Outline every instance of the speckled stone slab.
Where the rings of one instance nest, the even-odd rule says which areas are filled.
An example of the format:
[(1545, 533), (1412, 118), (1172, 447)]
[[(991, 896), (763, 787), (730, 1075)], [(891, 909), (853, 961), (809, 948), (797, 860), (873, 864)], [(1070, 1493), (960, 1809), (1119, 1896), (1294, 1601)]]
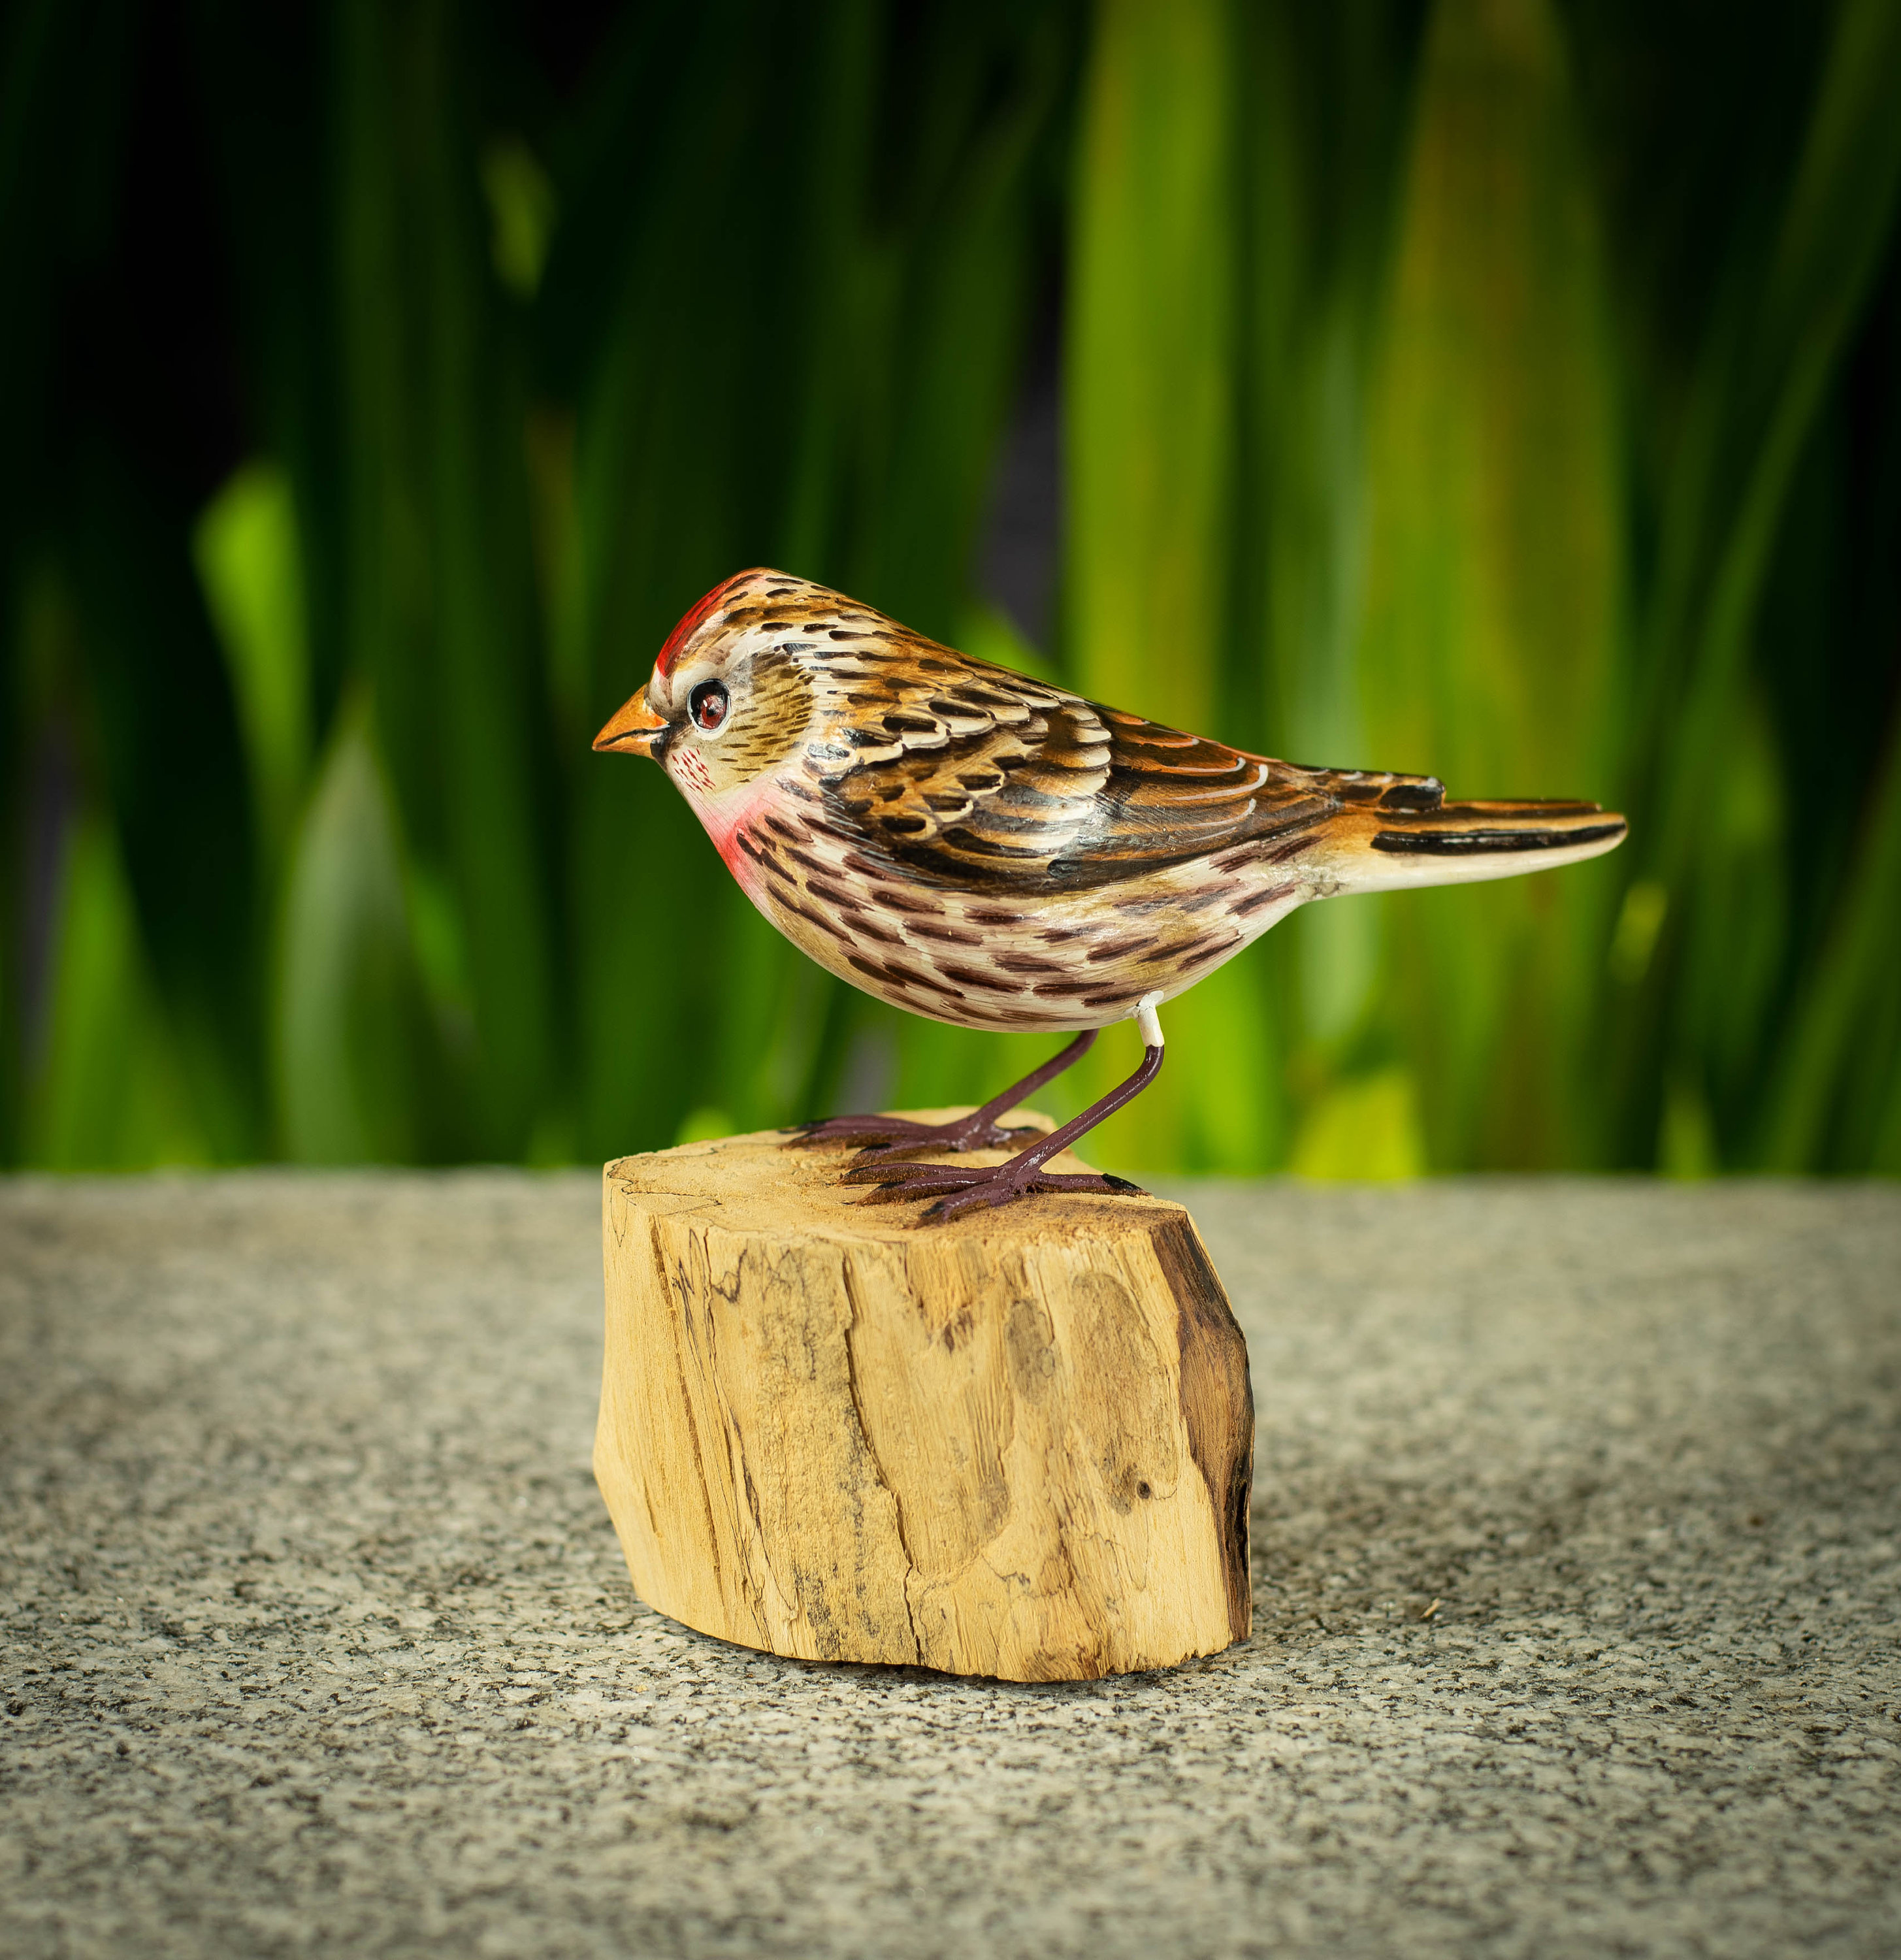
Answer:
[(1375, 1192), (1267, 1183), (1184, 1188), (1249, 1335), (1259, 1412), (1251, 1638), (1172, 1673), (1040, 1688), (777, 1660), (693, 1635), (637, 1602), (590, 1472), (602, 1310), (595, 1176), (259, 1175), (0, 1185), (0, 1950), (10, 1955), (1892, 1955), (1901, 1944), (1901, 1193), (1893, 1188), (1466, 1182)]

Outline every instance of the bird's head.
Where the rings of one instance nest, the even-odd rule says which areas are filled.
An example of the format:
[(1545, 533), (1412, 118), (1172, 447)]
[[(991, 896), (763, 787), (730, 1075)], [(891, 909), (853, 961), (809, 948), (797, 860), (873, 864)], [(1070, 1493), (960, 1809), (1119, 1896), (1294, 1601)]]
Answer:
[(681, 619), (663, 646), (647, 685), (626, 702), (595, 737), (594, 750), (646, 755), (657, 761), (695, 802), (720, 797), (757, 780), (800, 748), (813, 718), (815, 694), (799, 635), (814, 597), (832, 602), (835, 595), (769, 569), (742, 572), (709, 592)]

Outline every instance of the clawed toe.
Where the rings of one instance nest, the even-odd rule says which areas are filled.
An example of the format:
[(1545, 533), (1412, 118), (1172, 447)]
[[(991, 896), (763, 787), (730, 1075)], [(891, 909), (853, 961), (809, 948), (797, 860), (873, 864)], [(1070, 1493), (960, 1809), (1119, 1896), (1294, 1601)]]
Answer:
[(958, 1191), (991, 1176), (992, 1172), (975, 1166), (910, 1162), (855, 1165), (840, 1178), (841, 1183), (872, 1187), (860, 1201), (867, 1204), (887, 1203)]
[(866, 1205), (930, 1200), (917, 1223), (938, 1224), (969, 1211), (995, 1208), (1038, 1193), (1064, 1192), (1111, 1195), (1147, 1195), (1142, 1188), (1125, 1179), (1104, 1174), (1050, 1174), (1038, 1166), (1006, 1163), (991, 1167), (909, 1163), (863, 1166), (847, 1172), (841, 1182), (871, 1185), (858, 1202)]
[(1148, 1195), (1142, 1188), (1126, 1179), (1105, 1174), (1051, 1175), (1034, 1172), (1014, 1177), (1004, 1176), (1010, 1166), (997, 1166), (997, 1173), (939, 1198), (926, 1208), (917, 1222), (921, 1225), (939, 1223), (968, 1211), (997, 1207), (1029, 1195), (1057, 1192), (1090, 1192), (1105, 1195)]
[(973, 1128), (968, 1119), (940, 1124), (923, 1124), (900, 1118), (862, 1115), (838, 1117), (798, 1125), (787, 1141), (787, 1147), (855, 1147), (857, 1163), (895, 1160), (921, 1151), (956, 1151), (1012, 1147), (1021, 1139), (1038, 1134), (1032, 1128), (1005, 1128), (992, 1123)]
[(840, 1176), (838, 1182), (854, 1185), (904, 1185), (946, 1176), (954, 1183), (987, 1174), (978, 1167), (906, 1160), (880, 1161), (871, 1153), (862, 1153)]
[(787, 1147), (857, 1147), (862, 1149), (892, 1146), (908, 1147), (930, 1128), (898, 1118), (865, 1115), (837, 1117), (797, 1125), (787, 1141)]
[(987, 1132), (932, 1134), (914, 1139), (902, 1139), (885, 1144), (871, 1144), (860, 1150), (854, 1159), (854, 1167), (869, 1164), (898, 1163), (920, 1153), (947, 1150), (954, 1151), (1014, 1147), (1026, 1138), (1033, 1138), (1041, 1133), (1030, 1127), (1005, 1130), (992, 1126)]

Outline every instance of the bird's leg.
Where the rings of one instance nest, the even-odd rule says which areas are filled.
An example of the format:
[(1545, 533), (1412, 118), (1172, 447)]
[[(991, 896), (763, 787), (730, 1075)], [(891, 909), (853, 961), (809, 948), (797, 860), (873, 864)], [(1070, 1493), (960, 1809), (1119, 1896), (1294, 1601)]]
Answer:
[(876, 1184), (864, 1203), (933, 1198), (919, 1223), (935, 1224), (966, 1211), (998, 1205), (1035, 1192), (1077, 1191), (1117, 1195), (1143, 1195), (1139, 1187), (1125, 1179), (1100, 1174), (1051, 1174), (1042, 1166), (1145, 1090), (1159, 1073), (1165, 1045), (1156, 1010), (1156, 996), (1144, 996), (1136, 1017), (1146, 1042), (1143, 1061), (1134, 1074), (1077, 1116), (1000, 1165), (990, 1167), (909, 1163), (869, 1163), (847, 1172), (843, 1182)]
[(842, 1144), (860, 1146), (857, 1163), (866, 1163), (898, 1157), (917, 1150), (964, 1150), (1003, 1147), (1026, 1132), (1000, 1128), (997, 1119), (1080, 1059), (1097, 1039), (1098, 1029), (1085, 1030), (1052, 1058), (968, 1115), (942, 1124), (923, 1124), (879, 1114), (842, 1116), (802, 1125), (788, 1141), (790, 1147)]

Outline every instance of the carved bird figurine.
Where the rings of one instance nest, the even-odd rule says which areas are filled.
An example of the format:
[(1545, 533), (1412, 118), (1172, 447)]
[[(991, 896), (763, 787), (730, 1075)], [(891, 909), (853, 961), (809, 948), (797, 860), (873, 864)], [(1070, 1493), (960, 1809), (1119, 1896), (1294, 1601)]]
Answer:
[[(1156, 1078), (1164, 1052), (1157, 1011), (1305, 902), (1345, 893), (1497, 878), (1596, 857), (1626, 835), (1626, 820), (1584, 801), (1451, 802), (1435, 778), (1295, 766), (1165, 727), (948, 648), (838, 593), (774, 570), (749, 569), (716, 587), (685, 615), (662, 648), (651, 678), (601, 730), (593, 748), (650, 756), (672, 776), (749, 899), (784, 935), (840, 978), (909, 1012), (972, 1029), (1073, 1033), (1053, 1059), (961, 1121), (934, 1125), (871, 1115), (803, 1125), (794, 1142), (860, 1146), (846, 1181), (876, 1185), (869, 1199), (930, 1198), (927, 1222), (1041, 1191), (1136, 1192), (1117, 1177), (1051, 1175), (1043, 1166)], [(1089, 1109), (1048, 1134), (1003, 1130), (998, 1119), (1082, 1055), (1105, 1026), (1133, 1018), (1146, 1042), (1142, 1066)], [(991, 1149), (1034, 1139), (995, 1167), (916, 1162), (918, 1153)]]

